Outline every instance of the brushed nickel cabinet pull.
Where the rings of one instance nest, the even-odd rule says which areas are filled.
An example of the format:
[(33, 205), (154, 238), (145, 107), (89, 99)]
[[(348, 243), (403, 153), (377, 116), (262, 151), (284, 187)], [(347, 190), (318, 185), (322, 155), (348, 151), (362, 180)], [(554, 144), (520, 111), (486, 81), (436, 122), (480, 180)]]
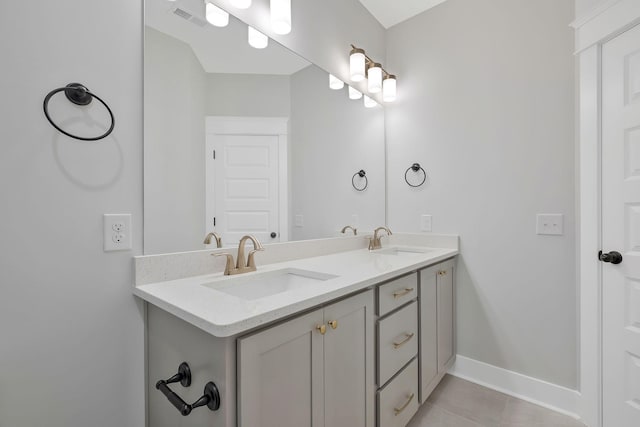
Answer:
[(411, 402), (416, 394), (412, 393), (408, 396), (408, 400), (405, 402), (406, 403), (399, 408), (394, 408), (394, 410), (395, 416), (396, 416), (403, 412)]
[(413, 338), (415, 334), (413, 333), (405, 333), (405, 339), (399, 342), (393, 342), (393, 345), (396, 350), (405, 344)]
[(413, 288), (406, 288), (403, 290), (394, 292), (393, 295), (394, 298), (397, 298), (406, 295), (410, 293), (415, 289)]

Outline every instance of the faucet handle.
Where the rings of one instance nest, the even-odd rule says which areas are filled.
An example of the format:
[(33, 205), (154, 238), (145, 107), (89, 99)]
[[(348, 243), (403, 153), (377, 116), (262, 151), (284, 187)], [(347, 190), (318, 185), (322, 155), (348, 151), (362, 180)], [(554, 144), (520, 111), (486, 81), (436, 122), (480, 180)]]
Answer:
[(226, 257), (226, 263), (225, 268), (224, 275), (230, 275), (232, 270), (234, 269), (234, 259), (232, 254), (222, 252), (224, 253), (212, 253), (211, 255), (215, 257), (219, 257), (224, 256)]
[(264, 247), (260, 247), (258, 248), (250, 251), (248, 255), (247, 264), (246, 266), (255, 269), (256, 267), (254, 254), (259, 251), (264, 251)]

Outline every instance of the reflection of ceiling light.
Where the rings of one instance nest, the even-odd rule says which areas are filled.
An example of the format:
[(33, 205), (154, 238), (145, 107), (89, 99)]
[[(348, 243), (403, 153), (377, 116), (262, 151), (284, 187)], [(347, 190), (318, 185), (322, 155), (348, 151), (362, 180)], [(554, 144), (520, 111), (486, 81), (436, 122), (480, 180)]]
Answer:
[(369, 92), (374, 93), (379, 93), (382, 89), (382, 68), (381, 64), (377, 63), (370, 63), (367, 73), (368, 81), (368, 88)]
[(248, 41), (249, 45), (255, 48), (260, 49), (266, 48), (268, 45), (268, 37), (262, 33), (250, 26), (248, 26)]
[(383, 81), (383, 101), (388, 102), (392, 102), (396, 100), (397, 94), (397, 84), (395, 75), (386, 75)]
[(229, 14), (220, 8), (213, 4), (206, 1), (206, 18), (209, 23), (214, 26), (219, 27), (226, 27), (229, 22)]
[(364, 95), (364, 106), (367, 108), (372, 108), (377, 106), (378, 105), (377, 102), (368, 96), (366, 95)]
[(344, 86), (344, 82), (343, 82), (339, 79), (331, 74), (329, 74), (329, 85), (331, 89), (335, 90), (339, 90), (343, 88)]
[(363, 94), (361, 92), (354, 88), (350, 86), (349, 87), (349, 98), (353, 100), (356, 100), (362, 98)]
[(272, 29), (276, 34), (285, 35), (291, 33), (291, 0), (270, 0), (270, 18)]
[(365, 79), (365, 60), (366, 62), (364, 51), (363, 49), (359, 49), (354, 47), (350, 54), (350, 76), (352, 81), (357, 82), (361, 81)]
[(250, 7), (252, 2), (251, 0), (230, 0), (231, 5), (239, 9), (246, 9)]

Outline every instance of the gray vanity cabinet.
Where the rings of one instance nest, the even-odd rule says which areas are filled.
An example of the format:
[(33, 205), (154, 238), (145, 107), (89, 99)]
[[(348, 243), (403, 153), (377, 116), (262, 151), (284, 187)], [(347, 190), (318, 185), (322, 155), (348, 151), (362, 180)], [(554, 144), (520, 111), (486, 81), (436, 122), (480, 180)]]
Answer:
[(374, 421), (374, 355), (373, 312), (374, 306), (373, 291), (370, 290), (285, 322), (238, 339), (237, 345), (238, 355), (238, 427), (320, 427), (374, 427)]
[(454, 283), (454, 271), (455, 261), (452, 259), (424, 269), (420, 271), (419, 299), (420, 303), (420, 356), (419, 360), (420, 382), (420, 402), (424, 403), (434, 388), (452, 365), (455, 359), (455, 327), (454, 322), (455, 312)]

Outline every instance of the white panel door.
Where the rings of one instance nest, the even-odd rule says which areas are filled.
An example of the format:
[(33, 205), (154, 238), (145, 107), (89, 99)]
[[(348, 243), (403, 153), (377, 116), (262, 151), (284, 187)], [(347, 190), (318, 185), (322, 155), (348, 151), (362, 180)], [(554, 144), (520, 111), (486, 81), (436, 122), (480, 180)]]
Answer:
[(286, 135), (286, 119), (217, 117), (207, 118), (206, 168), (206, 230), (215, 230), (222, 238), (224, 245), (231, 245), (239, 241), (242, 236), (252, 234), (264, 243), (272, 243), (286, 240), (286, 208), (287, 204), (286, 185)]
[(603, 252), (619, 251), (623, 258), (621, 264), (603, 263), (603, 280), (602, 284), (603, 312), (603, 419), (605, 427), (640, 427), (640, 27), (636, 27), (603, 45), (603, 73), (602, 100), (603, 104), (602, 143), (602, 216)]

